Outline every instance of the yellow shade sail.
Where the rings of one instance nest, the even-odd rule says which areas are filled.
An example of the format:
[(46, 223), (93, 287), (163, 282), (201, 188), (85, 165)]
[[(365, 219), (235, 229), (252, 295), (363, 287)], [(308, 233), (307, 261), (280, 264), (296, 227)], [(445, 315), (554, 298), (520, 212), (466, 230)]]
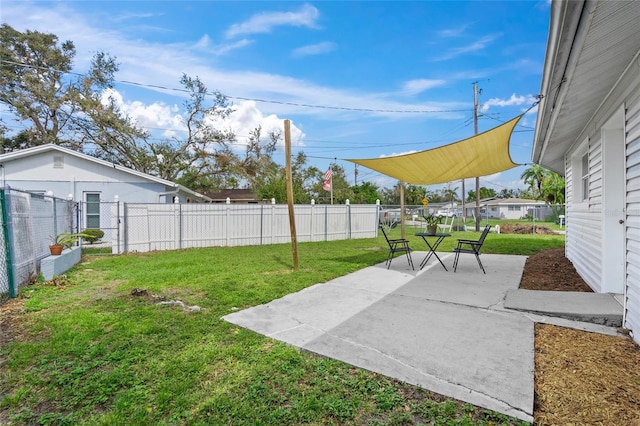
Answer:
[(407, 183), (423, 185), (442, 183), (461, 179), (484, 176), (510, 169), (519, 165), (512, 161), (509, 152), (509, 142), (512, 133), (522, 114), (497, 127), (469, 138), (441, 147), (409, 154), (371, 159), (351, 159), (347, 160)]

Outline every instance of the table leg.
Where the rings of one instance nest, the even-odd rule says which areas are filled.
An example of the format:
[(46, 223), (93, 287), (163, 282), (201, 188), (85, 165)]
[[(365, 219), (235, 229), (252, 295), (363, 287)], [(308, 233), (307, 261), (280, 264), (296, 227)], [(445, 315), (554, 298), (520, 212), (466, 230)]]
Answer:
[(446, 267), (442, 261), (437, 254), (436, 249), (443, 240), (445, 238), (441, 236), (436, 239), (433, 245), (430, 244), (428, 240), (424, 237), (422, 237), (426, 244), (430, 248), (428, 253), (423, 260), (420, 265), (420, 270), (424, 268), (432, 255), (436, 255), (435, 256), (446, 271), (448, 271)]

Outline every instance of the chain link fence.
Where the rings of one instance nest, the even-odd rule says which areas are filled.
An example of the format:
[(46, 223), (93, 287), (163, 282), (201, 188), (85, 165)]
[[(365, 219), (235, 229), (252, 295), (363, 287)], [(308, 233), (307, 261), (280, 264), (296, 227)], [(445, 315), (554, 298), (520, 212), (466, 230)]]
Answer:
[(78, 232), (78, 204), (72, 201), (57, 198), (42, 194), (32, 193), (8, 188), (0, 189), (0, 205), (2, 225), (2, 244), (0, 250), (0, 298), (15, 297), (20, 287), (36, 280), (39, 272), (39, 264), (42, 259), (50, 255), (49, 246), (57, 234), (64, 232)]

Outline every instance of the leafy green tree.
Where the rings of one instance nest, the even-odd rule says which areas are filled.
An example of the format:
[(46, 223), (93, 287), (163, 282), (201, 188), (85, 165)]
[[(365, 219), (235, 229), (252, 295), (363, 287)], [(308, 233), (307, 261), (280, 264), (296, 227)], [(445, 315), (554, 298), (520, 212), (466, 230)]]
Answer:
[(400, 205), (400, 199), (399, 188), (396, 184), (396, 186), (389, 188), (386, 187), (379, 190), (380, 199), (382, 205)]
[(446, 199), (444, 195), (441, 191), (426, 190), (426, 197), (429, 203), (442, 203), (446, 202)]
[[(494, 198), (498, 196), (495, 190), (491, 188), (481, 187), (480, 188), (480, 199)], [(467, 202), (474, 202), (476, 199), (476, 194), (475, 190), (468, 190)]]
[(561, 176), (554, 172), (548, 171), (547, 175), (543, 181), (542, 186), (542, 192), (545, 200), (553, 210), (554, 214), (554, 220), (564, 210), (565, 194), (565, 180)]
[[(52, 143), (66, 146), (80, 151), (87, 139), (109, 140), (113, 143), (146, 137), (145, 133), (137, 128), (118, 111), (114, 103), (107, 105), (101, 104), (101, 93), (112, 86), (114, 75), (118, 68), (114, 58), (100, 52), (93, 56), (88, 73), (75, 79), (68, 78), (76, 52), (72, 41), (59, 42), (57, 35), (33, 31), (19, 32), (7, 24), (0, 26), (0, 57), (3, 61), (0, 71), (0, 102), (6, 105), (9, 111), (25, 123), (29, 123), (29, 146)], [(133, 160), (140, 152), (134, 152), (129, 160)], [(124, 162), (118, 161), (119, 164), (128, 165)]]
[[(306, 167), (307, 157), (303, 152), (299, 152), (292, 161), (292, 174), (294, 203), (310, 203), (317, 178), (321, 174), (320, 170), (313, 166)], [(265, 175), (261, 177), (255, 189), (257, 194), (260, 199), (275, 199), (277, 203), (287, 203), (286, 180), (286, 172), (285, 167), (276, 165), (274, 165)]]
[(450, 184), (447, 184), (445, 188), (443, 188), (441, 192), (442, 192), (443, 197), (448, 201), (446, 202), (452, 203), (459, 200), (458, 194), (457, 193), (458, 187), (452, 188), (451, 189)]
[(218, 130), (210, 125), (211, 119), (227, 117), (231, 111), (226, 97), (217, 92), (212, 95), (199, 79), (183, 75), (181, 83), (189, 93), (189, 98), (185, 103), (184, 123), (187, 130), (186, 138), (174, 138), (155, 143), (148, 143), (148, 134), (137, 127), (120, 109), (115, 99), (106, 95), (113, 86), (118, 66), (115, 59), (102, 52), (95, 53), (87, 74), (74, 78), (69, 78), (76, 52), (72, 41), (59, 42), (57, 35), (26, 30), (23, 34), (4, 23), (0, 28), (0, 57), (3, 61), (0, 71), (0, 100), (16, 118), (31, 124), (26, 140), (30, 146), (51, 143), (63, 145), (130, 168), (170, 180), (177, 180), (186, 173), (185, 181), (204, 183), (202, 176), (217, 176), (227, 173), (227, 181), (240, 181), (237, 176), (246, 177), (241, 161), (227, 146), (236, 139), (232, 133)]
[(352, 186), (352, 190), (354, 194), (354, 203), (363, 204), (375, 204), (377, 200), (381, 198), (378, 192), (378, 187), (370, 182), (364, 182), (360, 185), (356, 185)]
[(24, 130), (17, 134), (12, 137), (8, 137), (3, 133), (1, 133), (0, 140), (1, 147), (0, 153), (28, 148), (30, 145), (30, 135), (28, 131)]
[(405, 188), (404, 194), (405, 196), (405, 204), (410, 205), (422, 205), (422, 200), (426, 195), (426, 188), (419, 186), (409, 184)]
[(508, 188), (504, 188), (498, 193), (498, 197), (503, 198), (517, 198), (521, 196), (521, 191), (514, 189)]
[(536, 199), (540, 199), (544, 198), (542, 188), (543, 182), (549, 171), (543, 167), (536, 164), (532, 164), (531, 166), (524, 171), (521, 175), (521, 177), (526, 185), (528, 185), (529, 189)]

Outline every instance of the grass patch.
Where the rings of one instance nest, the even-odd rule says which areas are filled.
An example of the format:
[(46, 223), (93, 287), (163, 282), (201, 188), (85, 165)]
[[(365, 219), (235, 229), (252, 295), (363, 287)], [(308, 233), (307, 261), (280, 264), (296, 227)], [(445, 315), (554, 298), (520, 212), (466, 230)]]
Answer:
[[(134, 424), (138, 425), (245, 424), (337, 424), (378, 425), (435, 424), (459, 425), (526, 424), (513, 419), (438, 395), (337, 361), (318, 357), (222, 321), (220, 317), (234, 311), (270, 301), (296, 291), (384, 261), (387, 253), (384, 238), (299, 244), (300, 270), (293, 272), (290, 245), (198, 249), (112, 256), (85, 256), (60, 285), (37, 284), (24, 288), (17, 299), (8, 303), (23, 304), (25, 309), (16, 310), (9, 328), (11, 336), (0, 348), (0, 424)], [(562, 247), (564, 240), (559, 236), (492, 235), (487, 238), (485, 252), (527, 254), (551, 247)], [(201, 310), (186, 310), (176, 304), (158, 305), (161, 300), (177, 300)], [(456, 242), (453, 237), (442, 242), (441, 250), (450, 250)], [(412, 245), (418, 250), (424, 243), (411, 233)], [(475, 233), (455, 233), (456, 237), (475, 237)]]

